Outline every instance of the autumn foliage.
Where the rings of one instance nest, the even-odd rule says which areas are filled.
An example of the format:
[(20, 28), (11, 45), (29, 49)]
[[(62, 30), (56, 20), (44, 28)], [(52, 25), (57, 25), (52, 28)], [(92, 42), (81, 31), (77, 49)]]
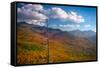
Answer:
[[(23, 26), (18, 26), (17, 31), (17, 63), (20, 64), (36, 64), (53, 63), (66, 62), (79, 61), (96, 60), (96, 49), (95, 49), (96, 47), (91, 43), (86, 39), (80, 38), (80, 37), (78, 38), (74, 38), (74, 40), (71, 40), (71, 36), (70, 38), (61, 36), (62, 37), (56, 36), (54, 36), (54, 34), (47, 33), (47, 35), (45, 34), (46, 30), (42, 31), (38, 29), (34, 29), (36, 28), (29, 26), (31, 27), (24, 25), (25, 26), (21, 25)], [(48, 34), (48, 38), (47, 36)]]

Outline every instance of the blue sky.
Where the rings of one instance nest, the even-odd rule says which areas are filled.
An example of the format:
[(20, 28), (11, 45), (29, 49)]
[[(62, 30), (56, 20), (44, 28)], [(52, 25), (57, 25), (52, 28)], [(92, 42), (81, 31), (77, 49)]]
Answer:
[[(17, 17), (19, 21), (25, 21), (29, 23), (40, 25), (46, 26), (47, 23), (48, 25), (48, 27), (56, 29), (60, 29), (64, 31), (80, 30), (85, 31), (89, 30), (96, 31), (96, 8), (94, 7), (87, 7), (71, 6), (66, 6), (68, 5), (64, 6), (60, 5), (61, 6), (55, 5), (49, 5), (33, 4), (29, 5), (27, 4), (19, 3), (17, 4), (18, 12), (18, 17)], [(47, 20), (49, 21), (45, 23), (45, 20)]]
[[(96, 28), (96, 8), (92, 8), (92, 7), (76, 7), (76, 6), (73, 7), (73, 6), (55, 6), (56, 7), (62, 8), (63, 10), (65, 10), (66, 12), (70, 12), (70, 11), (77, 12), (80, 15), (83, 16), (85, 21), (83, 23), (75, 24), (75, 23), (71, 23), (70, 21), (64, 21), (63, 23), (62, 21), (59, 20), (59, 21), (58, 20), (53, 20), (53, 21), (51, 20), (50, 23), (49, 23), (52, 28), (52, 24), (55, 24), (55, 25), (61, 24), (60, 22), (62, 22), (62, 24), (71, 24), (72, 25), (73, 24), (73, 25), (80, 25), (80, 27), (78, 28), (79, 30), (92, 30)], [(49, 7), (49, 5), (47, 5), (45, 6), (46, 9), (54, 7), (54, 5), (52, 7), (51, 6)], [(90, 26), (88, 26), (86, 28), (84, 27), (85, 25), (90, 25)], [(57, 27), (54, 26), (54, 28), (60, 28), (58, 26)], [(52, 23), (55, 22), (55, 23)], [(59, 22), (59, 23), (58, 22)]]

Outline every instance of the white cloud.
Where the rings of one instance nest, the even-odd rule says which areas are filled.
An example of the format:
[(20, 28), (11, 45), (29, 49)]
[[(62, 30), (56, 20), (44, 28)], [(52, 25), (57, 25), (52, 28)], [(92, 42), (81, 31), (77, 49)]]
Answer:
[(50, 16), (52, 17), (56, 19), (56, 18), (61, 19), (67, 19), (68, 15), (63, 9), (55, 7), (53, 7), (52, 9), (51, 7)]
[(59, 25), (59, 26), (64, 28), (69, 27), (67, 28), (72, 27), (76, 27), (73, 25), (68, 24), (66, 25)]
[(42, 26), (46, 26), (46, 23), (42, 22), (44, 21), (38, 20), (30, 20), (32, 21), (27, 21), (28, 24), (32, 24)]
[(77, 29), (75, 26), (76, 25), (68, 24), (66, 25), (59, 25), (59, 28), (64, 31), (71, 31)]
[(47, 17), (43, 14), (37, 12), (33, 12), (32, 10), (32, 15), (34, 19), (40, 20), (44, 20), (48, 18), (49, 17)]
[(86, 25), (83, 26), (87, 28), (91, 27), (91, 25), (89, 24)]
[(77, 13), (72, 11), (69, 13), (69, 19), (77, 23), (80, 23), (85, 21), (83, 17), (81, 15), (77, 15)]
[[(39, 8), (40, 7), (40, 5), (32, 5), (32, 4), (28, 4), (23, 6), (23, 7), (17, 9), (17, 14), (19, 15), (17, 16), (18, 21), (25, 21), (25, 22), (30, 22), (30, 21), (33, 21), (34, 19), (35, 23), (40, 23), (40, 22), (42, 23), (43, 22), (47, 19), (49, 18), (45, 15), (41, 13), (38, 12), (38, 10), (43, 10), (42, 7), (41, 8)], [(36, 8), (36, 7), (38, 7)], [(38, 8), (38, 9), (37, 8)], [(34, 9), (34, 10), (33, 10)], [(42, 24), (43, 25), (43, 24)]]
[(95, 27), (92, 31), (96, 32), (96, 28)]
[(42, 11), (43, 10), (43, 6), (39, 4), (26, 4), (28, 5), (25, 5), (21, 8), (25, 9), (30, 10)]
[(81, 26), (78, 24), (75, 26), (78, 28)]
[(63, 27), (65, 25), (60, 24), (59, 27)]
[[(21, 8), (17, 8), (18, 17), (17, 15), (18, 22), (19, 21), (28, 21), (26, 22), (33, 20), (38, 20), (37, 23), (39, 22), (43, 22), (48, 19), (52, 19), (53, 17), (53, 19), (68, 20), (73, 21), (75, 23), (80, 23), (85, 21), (83, 17), (84, 16), (78, 15), (78, 13), (72, 11), (70, 12), (65, 11), (62, 9), (58, 7), (53, 7), (45, 10), (42, 5), (38, 4), (24, 4)], [(66, 27), (65, 25), (64, 27)], [(67, 26), (68, 28), (68, 25)]]
[(17, 8), (17, 12), (21, 12), (21, 9), (19, 8)]
[[(46, 11), (49, 17), (56, 19), (65, 20), (73, 21), (75, 23), (81, 23), (85, 21), (86, 20), (82, 17), (84, 16), (79, 15), (75, 12), (71, 11), (71, 12), (64, 11), (63, 9), (56, 7), (51, 8), (50, 10)], [(46, 14), (46, 13), (45, 12), (45, 14)]]
[(33, 23), (36, 25), (42, 26), (46, 26), (46, 24), (44, 23), (39, 22), (37, 23)]
[(18, 8), (18, 18), (23, 19), (37, 19), (35, 20), (47, 19), (47, 18), (44, 14), (34, 11), (30, 11), (26, 9), (24, 9)]

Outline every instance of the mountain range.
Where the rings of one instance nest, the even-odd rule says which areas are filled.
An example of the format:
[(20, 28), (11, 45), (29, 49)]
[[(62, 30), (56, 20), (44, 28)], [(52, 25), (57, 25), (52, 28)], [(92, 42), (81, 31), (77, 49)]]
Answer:
[[(35, 25), (33, 24), (28, 24), (24, 22), (21, 22), (17, 23), (17, 29), (18, 33), (17, 31), (18, 38), (17, 36), (18, 42), (17, 41), (18, 45), (18, 57), (21, 57), (17, 59), (24, 62), (19, 62), (17, 63), (21, 64), (25, 62), (23, 59), (27, 57), (28, 57), (28, 55), (33, 56), (29, 54), (31, 53), (29, 52), (32, 52), (34, 54), (33, 52), (40, 52), (40, 50), (42, 54), (42, 51), (44, 56), (43, 56), (39, 59), (41, 60), (37, 60), (40, 62), (35, 62), (37, 61), (36, 58), (32, 57), (33, 60), (27, 59), (27, 62), (30, 63), (30, 62), (37, 63), (49, 63), (66, 62), (78, 61), (95, 60), (96, 58), (96, 32), (90, 31), (92, 30), (86, 31), (75, 30), (71, 31), (62, 31), (59, 29), (47, 28), (49, 27)], [(23, 53), (24, 55), (27, 54), (23, 52), (25, 49), (25, 52), (29, 46), (28, 54), (26, 57), (22, 57)], [(21, 45), (23, 43), (21, 42), (26, 43), (26, 41), (28, 45), (27, 46)], [(35, 56), (39, 58), (40, 54), (40, 53)], [(32, 46), (29, 45), (31, 44), (35, 44), (36, 45), (34, 48), (34, 45)], [(31, 49), (31, 47), (35, 49), (32, 51), (31, 51), (30, 47)], [(46, 51), (49, 51), (49, 53), (48, 55)], [(42, 47), (41, 48), (41, 49), (38, 48)], [(26, 47), (27, 47), (27, 48), (23, 48)], [(49, 50), (46, 49), (48, 48)], [(39, 50), (34, 50), (37, 49)], [(41, 59), (42, 57), (43, 59)], [(44, 61), (42, 60), (44, 59)], [(49, 59), (49, 61), (47, 60)], [(41, 50), (42, 49), (44, 50)], [(20, 53), (22, 54), (19, 54)], [(48, 57), (49, 55), (49, 58)]]

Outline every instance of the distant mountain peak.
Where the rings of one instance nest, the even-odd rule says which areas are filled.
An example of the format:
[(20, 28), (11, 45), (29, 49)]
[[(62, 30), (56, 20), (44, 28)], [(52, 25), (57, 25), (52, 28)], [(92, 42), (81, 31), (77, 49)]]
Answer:
[(42, 26), (31, 24), (29, 24), (25, 22), (19, 22), (18, 24), (19, 26), (23, 26), (32, 28), (33, 31), (34, 29), (37, 30), (44, 31), (48, 30), (48, 32), (55, 34), (63, 35), (67, 35), (70, 34), (70, 36), (81, 37), (91, 37), (96, 35), (96, 33), (95, 32), (91, 30), (83, 31), (76, 29), (78, 30), (68, 31), (63, 31), (59, 29), (55, 29), (48, 27)]

